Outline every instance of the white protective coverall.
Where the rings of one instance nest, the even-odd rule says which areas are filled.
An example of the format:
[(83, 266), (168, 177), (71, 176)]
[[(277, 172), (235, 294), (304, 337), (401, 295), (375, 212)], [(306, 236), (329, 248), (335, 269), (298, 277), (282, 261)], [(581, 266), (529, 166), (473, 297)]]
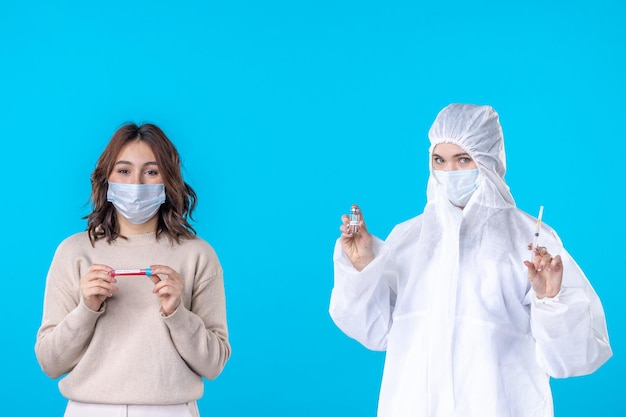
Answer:
[(353, 267), (338, 241), (334, 253), (335, 281), (330, 303), (330, 314), (337, 326), (346, 334), (372, 350), (386, 350), (386, 356), (378, 408), (378, 417), (553, 417), (553, 406), (548, 377), (560, 378), (591, 373), (612, 356), (602, 304), (583, 272), (564, 248), (557, 234), (548, 225), (542, 224), (539, 241), (553, 256), (561, 255), (564, 269), (562, 289), (556, 298), (539, 300), (530, 286), (524, 261), (531, 256), (527, 245), (533, 241), (537, 220), (517, 208), (504, 180), (505, 158), (502, 132), (497, 113), (489, 106), (451, 104), (440, 112), (429, 132), (431, 156), (435, 145), (445, 142), (455, 144), (468, 152), (480, 171), (478, 188), (462, 211), (447, 200), (431, 172), (427, 188), (427, 202), (423, 214), (396, 226), (384, 242), (373, 236), (375, 259), (360, 272)]

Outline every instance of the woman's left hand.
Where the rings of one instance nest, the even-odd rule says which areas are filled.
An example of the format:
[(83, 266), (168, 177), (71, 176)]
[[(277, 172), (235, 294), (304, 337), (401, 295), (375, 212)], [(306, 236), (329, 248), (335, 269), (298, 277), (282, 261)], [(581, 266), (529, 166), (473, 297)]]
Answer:
[(528, 278), (534, 291), (539, 299), (546, 297), (555, 297), (561, 289), (563, 273), (563, 264), (560, 256), (552, 257), (545, 247), (537, 247), (534, 252), (533, 262), (525, 261), (524, 262), (528, 269)]
[[(152, 265), (151, 268), (152, 275), (149, 277), (155, 285), (153, 291), (160, 299), (161, 307), (164, 313), (169, 316), (177, 309), (180, 304), (184, 285), (184, 281), (178, 272), (167, 266), (161, 265)], [(167, 275), (167, 279), (160, 279), (158, 275)]]

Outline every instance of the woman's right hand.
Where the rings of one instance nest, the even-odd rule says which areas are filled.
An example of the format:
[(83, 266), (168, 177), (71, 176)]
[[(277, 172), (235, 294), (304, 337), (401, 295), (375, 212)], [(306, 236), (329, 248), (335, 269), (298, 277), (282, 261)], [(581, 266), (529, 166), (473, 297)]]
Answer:
[(350, 225), (350, 218), (346, 213), (342, 217), (342, 224), (340, 227), (341, 235), (339, 239), (344, 252), (350, 260), (353, 266), (359, 271), (363, 269), (374, 259), (372, 235), (367, 230), (362, 213), (356, 204), (351, 207), (357, 209), (360, 216), (358, 231), (354, 232)]
[(113, 284), (118, 281), (108, 273), (113, 270), (109, 266), (94, 264), (89, 268), (87, 272), (80, 280), (80, 286), (84, 303), (90, 310), (97, 311), (101, 308), (102, 304), (107, 298), (112, 296), (114, 291), (119, 289)]

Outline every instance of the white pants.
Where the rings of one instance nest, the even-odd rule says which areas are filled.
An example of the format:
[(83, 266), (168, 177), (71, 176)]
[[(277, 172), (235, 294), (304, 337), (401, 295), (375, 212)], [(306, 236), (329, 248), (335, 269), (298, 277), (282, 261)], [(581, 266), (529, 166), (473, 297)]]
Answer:
[(184, 404), (168, 405), (121, 405), (101, 404), (83, 403), (70, 400), (67, 405), (65, 412), (64, 417), (199, 417), (199, 413), (197, 405), (195, 401)]

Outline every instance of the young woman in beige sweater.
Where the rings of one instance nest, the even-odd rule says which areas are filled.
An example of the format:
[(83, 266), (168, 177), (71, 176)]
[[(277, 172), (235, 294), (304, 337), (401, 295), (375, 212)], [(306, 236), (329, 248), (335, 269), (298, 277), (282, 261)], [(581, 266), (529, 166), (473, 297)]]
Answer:
[(225, 299), (222, 270), (216, 254), (210, 245), (199, 237), (188, 221), (196, 205), (196, 193), (182, 178), (178, 151), (160, 128), (152, 124), (126, 124), (117, 130), (97, 162), (91, 178), (93, 212), (87, 216), (87, 231), (67, 237), (57, 248), (47, 276), (42, 323), (37, 335), (36, 354), (43, 371), (52, 378), (59, 378), (59, 392), (69, 400), (65, 416), (148, 416), (186, 417), (199, 415), (196, 402), (203, 394), (203, 378), (212, 379), (219, 375), (230, 355), (225, 307)]

